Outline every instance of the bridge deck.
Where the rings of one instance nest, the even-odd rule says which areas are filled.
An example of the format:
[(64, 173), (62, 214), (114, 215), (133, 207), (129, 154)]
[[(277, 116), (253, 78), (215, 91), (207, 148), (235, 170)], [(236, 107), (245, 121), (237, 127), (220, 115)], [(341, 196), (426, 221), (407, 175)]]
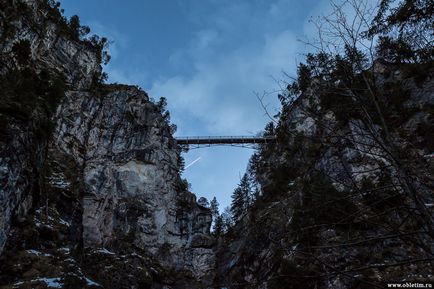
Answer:
[(259, 144), (271, 142), (275, 141), (275, 137), (265, 137), (243, 136), (206, 136), (204, 137), (180, 137), (176, 138), (177, 144), (182, 145), (203, 145), (210, 144), (208, 145), (215, 144), (213, 145), (220, 144)]

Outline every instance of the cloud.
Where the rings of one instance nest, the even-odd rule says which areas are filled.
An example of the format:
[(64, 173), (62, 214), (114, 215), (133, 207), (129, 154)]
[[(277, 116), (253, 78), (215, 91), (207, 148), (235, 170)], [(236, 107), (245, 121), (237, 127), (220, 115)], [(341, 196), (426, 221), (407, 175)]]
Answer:
[[(282, 70), (294, 76), (297, 63), (303, 59), (302, 53), (306, 52), (307, 47), (296, 39), (315, 35), (315, 30), (307, 21), (310, 15), (327, 14), (330, 0), (306, 0), (302, 1), (286, 0), (209, 0), (205, 1), (187, 0), (177, 0), (178, 5), (171, 5), (169, 9), (179, 9), (166, 15), (156, 16), (157, 22), (151, 17), (133, 18), (136, 29), (119, 25), (120, 18), (112, 22), (116, 27), (94, 23), (89, 23), (93, 31), (115, 42), (110, 45), (111, 62), (105, 69), (109, 75), (109, 81), (131, 84), (138, 84), (146, 88), (153, 98), (166, 96), (173, 121), (178, 127), (178, 135), (202, 135), (253, 134), (263, 129), (268, 120), (255, 96), (254, 92), (272, 91), (278, 88), (277, 80), (285, 79)], [(230, 193), (239, 181), (239, 175), (244, 172), (251, 151), (243, 149), (229, 149), (223, 147), (204, 150), (193, 150), (185, 155), (187, 163), (201, 157), (203, 158), (183, 174), (191, 181), (196, 192), (209, 198), (216, 193), (223, 206), (230, 204)], [(268, 100), (272, 114), (280, 107), (275, 93)], [(160, 1), (154, 6), (150, 0), (148, 10), (163, 11)]]
[[(178, 124), (179, 133), (202, 134), (244, 134), (262, 129), (268, 120), (257, 99), (254, 92), (261, 93), (265, 90), (275, 90), (277, 85), (275, 79), (283, 78), (282, 71), (290, 68), (294, 61), (301, 44), (297, 41), (295, 33), (285, 27), (273, 27), (272, 23), (279, 20), (279, 10), (278, 5), (287, 5), (288, 1), (278, 1), (261, 13), (260, 21), (249, 21), (258, 17), (248, 17), (253, 13), (258, 13), (255, 8), (244, 3), (239, 3), (228, 7), (207, 18), (206, 22), (209, 26), (197, 31), (189, 47), (171, 56), (171, 62), (179, 64), (183, 61), (189, 61), (192, 73), (185, 75), (175, 75), (155, 81), (149, 93), (155, 97), (164, 96), (168, 98), (169, 108), (172, 113), (172, 121)], [(275, 109), (279, 108), (275, 95), (268, 100)], [(234, 34), (238, 35), (239, 40), (234, 38)]]
[[(244, 134), (249, 131), (257, 131), (262, 129), (268, 120), (261, 108), (253, 92), (273, 91), (278, 87), (275, 79), (279, 80), (283, 78), (282, 70), (294, 75), (298, 60), (304, 59), (300, 53), (311, 49), (297, 39), (303, 38), (302, 32), (309, 37), (315, 37), (315, 28), (307, 22), (311, 15), (316, 16), (331, 14), (330, 0), (318, 1), (308, 17), (300, 19), (295, 13), (304, 7), (298, 5), (296, 10), (290, 8), (296, 4), (288, 0), (265, 1), (252, 1), (229, 2), (215, 8), (216, 12), (204, 15), (200, 11), (193, 15), (200, 30), (196, 31), (189, 46), (176, 52), (170, 59), (177, 65), (190, 65), (189, 73), (161, 78), (152, 84), (151, 95), (167, 97), (173, 120), (184, 133), (197, 134)], [(275, 94), (269, 100), (272, 112), (277, 111), (278, 105)], [(376, 0), (368, 0), (368, 6), (375, 6)], [(355, 14), (345, 7), (346, 11), (350, 17)]]

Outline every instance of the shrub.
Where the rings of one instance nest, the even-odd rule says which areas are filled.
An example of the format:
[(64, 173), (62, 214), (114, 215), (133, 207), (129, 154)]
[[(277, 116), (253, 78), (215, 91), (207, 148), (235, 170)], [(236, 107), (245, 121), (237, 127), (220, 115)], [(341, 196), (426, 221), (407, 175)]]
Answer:
[(356, 211), (356, 207), (349, 197), (347, 193), (339, 191), (333, 186), (325, 175), (319, 173), (305, 179), (302, 185), (301, 195), (299, 204), (295, 205), (292, 221), (291, 225), (301, 243), (312, 244), (316, 242), (317, 235), (316, 233), (320, 226), (341, 227), (348, 227), (354, 219), (351, 215)]
[(24, 66), (28, 64), (29, 64), (31, 57), (31, 48), (29, 40), (22, 40), (20, 41), (15, 43), (12, 48), (12, 52), (13, 52), (16, 58), (19, 65)]
[(0, 110), (1, 114), (6, 115), (10, 118), (23, 121), (28, 121), (32, 120), (35, 124), (35, 130), (36, 136), (46, 138), (50, 136), (54, 128), (51, 118), (60, 100), (64, 95), (66, 87), (64, 79), (61, 75), (52, 74), (44, 70), (38, 73), (28, 68), (20, 69), (15, 69), (0, 77)]

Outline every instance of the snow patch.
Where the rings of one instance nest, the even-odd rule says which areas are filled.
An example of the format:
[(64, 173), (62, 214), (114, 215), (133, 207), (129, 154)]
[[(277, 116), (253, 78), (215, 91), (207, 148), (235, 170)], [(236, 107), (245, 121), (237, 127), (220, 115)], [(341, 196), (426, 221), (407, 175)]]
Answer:
[(429, 159), (434, 158), (434, 151), (433, 153), (424, 155), (425, 158)]
[(59, 248), (59, 251), (61, 251), (67, 254), (71, 253), (70, 252), (70, 248), (66, 247), (61, 247), (63, 248)]
[[(28, 281), (31, 283), (38, 282), (44, 282), (48, 288), (63, 288), (63, 284), (61, 283), (61, 279), (60, 277), (57, 277), (53, 278), (39, 278)], [(18, 282), (13, 285), (13, 288), (17, 288), (19, 286), (24, 284), (26, 282), (20, 281), (22, 282)], [(32, 288), (34, 288), (33, 286)]]
[(49, 180), (50, 185), (53, 187), (62, 189), (66, 189), (70, 187), (71, 183), (72, 182), (67, 181), (63, 175), (59, 174), (54, 174)]
[(60, 282), (61, 278), (39, 278), (38, 281), (44, 282), (46, 283), (48, 287), (55, 288), (62, 288), (62, 284)]
[(59, 219), (59, 223), (68, 227), (70, 226), (70, 223), (66, 221), (61, 218)]
[(46, 287), (53, 288), (61, 288), (63, 287), (61, 283), (60, 282), (61, 278), (57, 277), (55, 278), (39, 278), (31, 281), (38, 281), (43, 282), (48, 286)]
[(95, 286), (102, 287), (101, 285), (97, 283), (86, 277), (84, 277), (87, 283), (87, 285), (91, 286)]
[(102, 253), (105, 254), (114, 255), (116, 254), (104, 248), (96, 250), (96, 252)]
[(31, 249), (30, 250), (26, 250), (27, 253), (32, 254), (39, 256), (52, 257), (52, 255), (47, 253), (43, 253), (39, 251)]

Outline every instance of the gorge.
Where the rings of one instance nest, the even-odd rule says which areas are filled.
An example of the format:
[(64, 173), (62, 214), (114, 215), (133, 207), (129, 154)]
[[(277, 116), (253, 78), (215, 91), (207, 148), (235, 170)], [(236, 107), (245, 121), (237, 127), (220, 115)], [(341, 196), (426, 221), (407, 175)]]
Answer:
[[(107, 59), (105, 38), (87, 35), (88, 31), (74, 18), (66, 19), (56, 2), (47, 0), (0, 0), (0, 13), (0, 288), (315, 288), (381, 288), (384, 281), (433, 281), (434, 223), (433, 215), (434, 121), (434, 74), (432, 42), (412, 60), (392, 61), (389, 55), (378, 55), (373, 62), (362, 60), (350, 48), (342, 58), (333, 55), (312, 54), (299, 66), (297, 79), (279, 94), (282, 106), (274, 121), (266, 126), (262, 138), (274, 141), (257, 143), (245, 176), (235, 190), (231, 216), (217, 214), (208, 206), (198, 201), (181, 176), (183, 168), (182, 150), (173, 135), (174, 131), (163, 99), (156, 101), (138, 86), (106, 83), (102, 65)], [(426, 3), (428, 19), (433, 15), (433, 6)]]

